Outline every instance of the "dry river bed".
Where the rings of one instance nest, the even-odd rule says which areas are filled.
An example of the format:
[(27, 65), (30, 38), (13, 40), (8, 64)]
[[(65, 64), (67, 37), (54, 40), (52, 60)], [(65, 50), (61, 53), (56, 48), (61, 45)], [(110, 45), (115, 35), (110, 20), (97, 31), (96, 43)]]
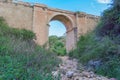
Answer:
[[(77, 65), (78, 67), (78, 61), (75, 59), (71, 59), (67, 56), (62, 56), (64, 57), (58, 57), (62, 60), (62, 64), (60, 64), (57, 70), (52, 72), (53, 76), (56, 77), (60, 76), (60, 80), (117, 80), (114, 78), (108, 79), (108, 78), (103, 76), (97, 75), (93, 72), (91, 71), (85, 70), (83, 66), (81, 65), (82, 66), (78, 69)], [(79, 65), (80, 67), (80, 64)]]

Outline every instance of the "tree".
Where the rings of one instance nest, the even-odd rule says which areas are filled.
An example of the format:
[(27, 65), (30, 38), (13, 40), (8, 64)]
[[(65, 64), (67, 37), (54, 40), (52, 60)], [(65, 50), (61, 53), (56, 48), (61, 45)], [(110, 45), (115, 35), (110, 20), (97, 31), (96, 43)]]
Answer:
[(59, 55), (65, 55), (66, 53), (65, 42), (65, 38), (64, 37), (50, 36), (49, 39), (49, 43), (50, 51), (51, 51)]
[(113, 0), (113, 4), (111, 4), (111, 7), (104, 11), (101, 17), (101, 21), (98, 27), (97, 28), (97, 34), (100, 36), (104, 36), (102, 37), (107, 36), (108, 36), (112, 39), (115, 37), (120, 38), (120, 0)]

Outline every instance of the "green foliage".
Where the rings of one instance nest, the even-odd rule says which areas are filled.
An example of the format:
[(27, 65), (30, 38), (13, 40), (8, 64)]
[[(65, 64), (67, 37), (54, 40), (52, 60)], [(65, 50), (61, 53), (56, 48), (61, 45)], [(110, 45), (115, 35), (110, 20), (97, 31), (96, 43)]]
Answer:
[(107, 47), (108, 46), (106, 42), (107, 42), (107, 37), (106, 40), (101, 40), (94, 35), (95, 34), (91, 32), (91, 33), (86, 34), (85, 36), (81, 36), (77, 44), (77, 49), (75, 49), (75, 52), (78, 52), (76, 53), (74, 53), (74, 51), (71, 53), (69, 54), (77, 58), (79, 58), (79, 60), (83, 63), (87, 63), (89, 60), (94, 59), (99, 59), (100, 57), (106, 55), (104, 54), (103, 54)]
[(49, 37), (49, 41), (50, 51), (51, 51), (55, 53), (57, 53), (57, 55), (59, 55), (64, 56), (66, 53), (65, 42), (65, 38), (63, 37), (51, 36)]
[(26, 30), (24, 29), (20, 30), (16, 29), (12, 29), (10, 33), (13, 34), (14, 34), (14, 36), (19, 38), (19, 37), (23, 39), (24, 40), (29, 40), (35, 38), (35, 34), (31, 31)]
[(104, 36), (102, 37), (107, 36), (108, 36), (112, 39), (117, 38), (115, 37), (119, 37), (120, 39), (119, 33), (120, 35), (120, 1), (118, 0), (113, 0), (113, 5), (112, 3), (111, 7), (104, 11), (101, 17), (101, 20), (100, 25), (98, 25), (96, 32), (99, 36)]
[(35, 38), (35, 34), (31, 31), (23, 29), (19, 30), (21, 29), (12, 28), (8, 28), (10, 27), (5, 23), (5, 21), (1, 16), (0, 19), (0, 35), (10, 36), (23, 39), (24, 40), (30, 40), (34, 38)]
[(56, 55), (47, 51), (39, 46), (36, 45), (32, 40), (34, 35), (33, 34), (31, 31), (23, 30), (14, 29), (10, 28), (9, 27), (3, 20), (4, 19), (0, 18), (0, 80), (54, 80), (54, 79), (51, 74), (51, 70), (52, 72), (59, 63), (60, 61), (61, 60), (57, 59)]
[(120, 55), (116, 55), (111, 57), (108, 59), (109, 60), (103, 63), (105, 65), (100, 66), (97, 70), (96, 68), (96, 73), (104, 75), (105, 76), (118, 78), (116, 79), (120, 80), (120, 75), (119, 77), (120, 73), (120, 65), (119, 67), (120, 63)]
[(120, 79), (119, 74), (120, 76), (120, 65), (119, 67), (120, 63), (120, 45), (118, 44), (117, 44), (108, 37), (107, 36), (102, 38), (95, 36), (95, 34), (93, 33), (89, 33), (84, 36), (81, 36), (77, 44), (77, 48), (73, 51), (68, 54), (72, 57), (78, 58), (81, 63), (86, 64), (91, 60), (100, 60), (102, 61), (102, 65), (94, 71), (97, 72), (99, 74), (110, 77), (114, 77)]
[(75, 57), (79, 59), (79, 61), (83, 63), (83, 64), (87, 64), (90, 60), (101, 60), (101, 65), (97, 68), (95, 68), (95, 72), (101, 75), (117, 78), (119, 80), (120, 80), (120, 0), (113, 0), (113, 4), (112, 5), (109, 9), (105, 10), (101, 18), (100, 22), (95, 30), (83, 36), (81, 36), (77, 44), (77, 48), (73, 51), (68, 54), (72, 57)]

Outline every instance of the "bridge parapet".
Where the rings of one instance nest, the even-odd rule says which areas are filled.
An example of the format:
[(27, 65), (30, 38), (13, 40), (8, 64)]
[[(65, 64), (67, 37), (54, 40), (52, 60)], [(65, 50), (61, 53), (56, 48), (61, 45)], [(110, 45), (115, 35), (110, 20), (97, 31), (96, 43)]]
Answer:
[(27, 2), (17, 1), (19, 2), (12, 2), (18, 5), (21, 5), (29, 7), (33, 6), (31, 3)]
[(76, 12), (77, 15), (78, 13), (78, 17), (85, 17), (95, 19), (99, 19), (100, 17), (101, 16), (91, 15), (93, 14), (88, 14), (84, 12)]
[(0, 0), (0, 2), (11, 3), (18, 5), (21, 5), (29, 7), (34, 7), (32, 6), (40, 7), (44, 9), (46, 8), (47, 9), (51, 11), (59, 12), (62, 13), (75, 15), (78, 14), (78, 17), (85, 17), (94, 19), (98, 19), (101, 17), (93, 15), (85, 13), (86, 12), (82, 12), (80, 11), (74, 12), (66, 10), (64, 10), (56, 8), (51, 8), (44, 4), (37, 3), (33, 3), (20, 1), (6, 0)]

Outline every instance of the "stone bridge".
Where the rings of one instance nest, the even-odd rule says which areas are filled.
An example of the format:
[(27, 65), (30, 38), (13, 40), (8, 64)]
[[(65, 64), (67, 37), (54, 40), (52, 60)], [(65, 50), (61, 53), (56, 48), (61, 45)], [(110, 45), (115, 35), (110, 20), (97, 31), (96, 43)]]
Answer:
[(74, 49), (78, 38), (79, 37), (84, 34), (88, 32), (89, 31), (94, 29), (99, 20), (99, 17), (92, 15), (81, 12), (74, 12), (63, 10), (52, 8), (47, 7), (46, 5), (40, 4), (33, 4), (22, 2), (13, 2), (10, 0), (9, 0), (5, 2), (4, 0), (0, 2), (0, 16), (3, 16), (6, 20), (6, 21), (11, 27), (18, 28), (22, 29), (23, 28), (33, 31), (36, 35), (36, 40), (35, 40), (39, 45), (43, 45), (47, 44), (48, 40), (49, 30), (49, 22), (55, 20), (57, 20), (61, 22), (65, 25), (66, 29), (66, 46), (67, 52), (68, 52), (73, 49)]

